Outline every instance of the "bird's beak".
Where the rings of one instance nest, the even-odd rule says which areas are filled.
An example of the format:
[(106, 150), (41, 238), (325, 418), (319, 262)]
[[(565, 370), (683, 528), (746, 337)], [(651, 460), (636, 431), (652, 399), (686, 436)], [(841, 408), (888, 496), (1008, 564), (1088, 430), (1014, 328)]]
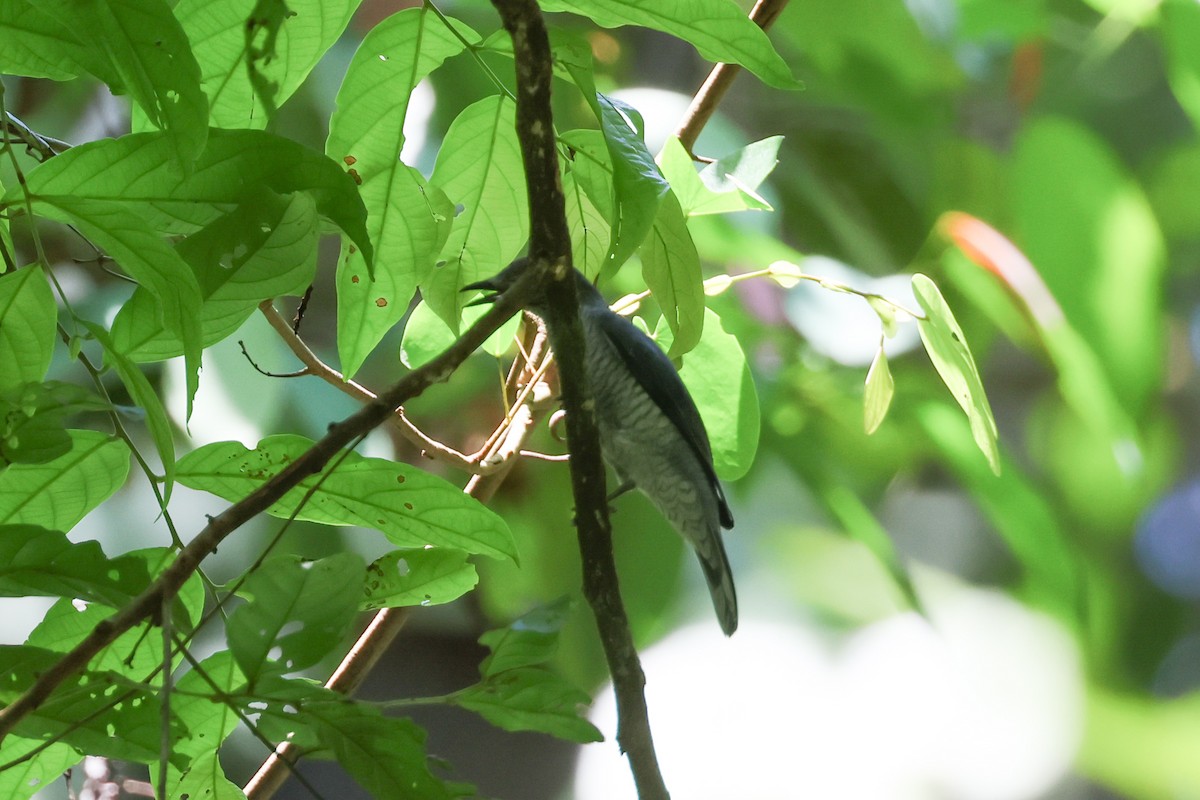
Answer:
[(489, 294), (484, 294), (467, 303), (466, 307), (495, 303), (501, 295), (501, 293), (494, 280), (489, 279), (472, 283), (463, 287), (460, 291), (466, 292), (467, 291), (478, 290), (491, 293)]

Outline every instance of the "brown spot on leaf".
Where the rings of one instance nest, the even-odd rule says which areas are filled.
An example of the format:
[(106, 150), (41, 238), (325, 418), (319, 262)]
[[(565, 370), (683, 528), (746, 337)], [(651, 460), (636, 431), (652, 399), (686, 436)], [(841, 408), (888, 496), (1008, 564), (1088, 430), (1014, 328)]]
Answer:
[(348, 170), (348, 174), (352, 177), (356, 184), (361, 185), (362, 183), (362, 178), (355, 169), (352, 168)]
[(348, 165), (353, 165), (358, 161), (355, 157), (351, 155), (346, 155), (343, 160)]
[(387, 299), (382, 297), (378, 297), (375, 302), (376, 306), (380, 308), (385, 308), (388, 304)]

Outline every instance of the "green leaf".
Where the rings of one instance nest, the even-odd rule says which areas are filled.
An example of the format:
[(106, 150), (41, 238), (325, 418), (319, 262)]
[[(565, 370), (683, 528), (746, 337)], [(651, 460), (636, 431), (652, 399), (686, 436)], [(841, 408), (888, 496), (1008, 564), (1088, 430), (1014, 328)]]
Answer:
[(1170, 86), (1179, 104), (1190, 117), (1194, 126), (1200, 126), (1200, 55), (1194, 45), (1200, 36), (1200, 10), (1195, 3), (1184, 0), (1167, 0), (1161, 4), (1162, 21), (1159, 27), (1160, 34), (1164, 40)]
[(454, 331), (458, 330), (465, 298), (460, 291), (464, 285), (490, 277), (512, 261), (527, 240), (529, 213), (522, 158), (515, 130), (515, 106), (503, 95), (495, 95), (476, 102), (460, 113), (445, 135), (431, 179), (461, 210), (433, 269), (420, 283), (424, 300)]
[[(65, 680), (44, 703), (15, 727), (16, 736), (34, 739), (54, 739), (87, 753), (143, 763), (158, 759), (161, 741), (161, 714), (158, 697), (114, 671), (89, 671)], [(0, 703), (9, 704), (42, 673), (58, 662), (63, 653), (35, 646), (0, 646)], [(179, 727), (172, 725), (165, 735), (181, 735)]]
[(913, 292), (926, 316), (918, 319), (918, 327), (927, 351), (943, 381), (969, 419), (973, 437), (994, 472), (999, 475), (1000, 465), (997, 428), (976, 364), (955, 317), (934, 282), (922, 274), (915, 274), (912, 280)]
[(115, 608), (124, 605), (146, 588), (150, 580), (145, 563), (142, 559), (121, 557), (110, 560), (95, 540), (72, 544), (64, 533), (29, 525), (2, 525), (0, 529), (0, 596), (10, 597), (33, 596), (50, 596), (81, 599), (101, 603)]
[[(378, 529), (397, 546), (415, 548), (431, 545), (499, 558), (516, 559), (515, 545), (506, 523), (494, 513), (444, 480), (411, 466), (376, 458), (366, 458), (351, 452), (345, 455), (335, 471), (307, 479), (267, 511), (274, 516), (288, 518), (304, 496), (320, 482), (296, 518), (337, 525), (356, 525)], [(235, 501), (252, 492), (309, 449), (313, 442), (300, 436), (278, 435), (265, 438), (253, 451), (234, 441), (207, 445), (183, 457), (178, 464), (177, 477), (181, 484)]]
[(53, 783), (61, 779), (63, 773), (78, 763), (83, 755), (75, 749), (62, 743), (50, 744), (47, 748), (46, 743), (9, 734), (0, 746), (0, 762), (5, 764), (17, 761), (35, 750), (44, 747), (37, 755), (0, 772), (0, 795), (11, 800), (25, 800), (46, 789)]
[[(209, 119), (214, 128), (264, 128), (268, 121), (268, 109), (252, 84), (248, 69), (247, 24), (259, 3), (254, 0), (180, 0), (174, 12), (192, 42), (201, 73), (201, 85), (210, 102)], [(273, 43), (274, 56), (255, 61), (254, 68), (263, 84), (270, 84), (274, 90), (272, 100), (274, 106), (282, 105), (299, 87), (320, 59), (338, 39), (346, 28), (361, 0), (287, 0), (289, 13), (278, 26)]]
[(50, 79), (58, 81), (70, 80), (85, 70), (76, 59), (81, 46), (69, 29), (53, 17), (42, 12), (35, 4), (24, 2), (2, 2), (0, 6), (0, 73)]
[[(737, 338), (726, 331), (723, 323), (716, 313), (707, 308), (703, 335), (697, 346), (684, 358), (680, 374), (701, 415), (712, 447), (715, 471), (723, 480), (737, 480), (749, 471), (757, 450), (761, 427), (759, 401), (752, 374)], [(670, 347), (671, 336), (669, 328), (660, 319), (653, 336), (661, 347)]]
[(85, 412), (107, 413), (110, 409), (107, 402), (78, 385), (52, 381), (43, 383), (31, 383), (6, 392), (0, 392), (0, 463), (44, 463), (64, 454), (71, 449), (71, 439), (66, 429), (65, 418), (73, 414)]
[[(227, 625), (229, 646), (239, 666), (252, 686), (264, 672), (294, 672), (314, 665), (331, 652), (347, 634), (357, 612), (365, 575), (361, 558), (355, 553), (341, 553), (313, 562), (304, 562), (297, 556), (282, 556), (269, 559), (249, 574), (238, 593), (250, 600), (232, 614)], [(270, 656), (274, 647), (280, 649), (278, 658)]]
[(204, 148), (208, 133), (208, 101), (200, 87), (201, 74), (187, 37), (166, 0), (38, 0), (38, 9), (66, 21), (80, 41), (73, 55), (117, 94), (128, 93), (154, 124), (164, 131), (174, 167), (186, 173)]
[(673, 136), (667, 139), (659, 159), (662, 171), (678, 198), (686, 216), (695, 216), (751, 210), (774, 210), (756, 191), (778, 163), (777, 152), (784, 138), (779, 135), (752, 144), (705, 166), (700, 172), (696, 171), (693, 161), (678, 139)]
[(409, 720), (382, 716), (377, 711), (361, 705), (328, 703), (305, 708), (300, 714), (317, 730), (322, 745), (331, 750), (339, 763), (376, 800), (445, 800), (474, 794), (467, 787), (443, 783), (430, 772), (425, 749), (425, 732)]
[(517, 668), (489, 678), (454, 695), (453, 703), (476, 712), (495, 725), (509, 731), (537, 731), (578, 743), (603, 742), (603, 736), (593, 724), (579, 715), (590, 702), (588, 694), (566, 682), (558, 676), (544, 669), (532, 668)]
[(575, 172), (566, 172), (562, 177), (566, 214), (571, 237), (574, 266), (591, 279), (599, 275), (604, 265), (611, 243), (611, 229), (608, 219), (604, 217), (577, 180)]
[(1065, 119), (1039, 119), (1024, 127), (1016, 143), (1013, 166), (1013, 208), (1021, 250), (1036, 267), (1065, 316), (1096, 355), (1125, 410), (1134, 418), (1145, 412), (1157, 396), (1163, 376), (1164, 321), (1162, 307), (1163, 277), (1167, 262), (1164, 242), (1150, 204), (1109, 145), (1079, 124)]
[[(176, 245), (176, 252), (189, 264), (198, 282), (202, 301), (198, 311), (201, 343), (205, 348), (234, 334), (265, 299), (304, 292), (315, 272), (319, 233), (314, 200), (304, 193), (281, 195), (266, 193), (254, 200), (248, 200)], [(112, 336), (115, 347), (135, 362), (158, 361), (183, 354), (183, 342), (163, 326), (151, 295), (139, 288), (113, 321)]]
[(238, 786), (226, 778), (215, 751), (210, 751), (194, 759), (179, 779), (169, 790), (169, 795), (172, 800), (245, 800), (246, 796)]
[(603, 95), (598, 95), (601, 112), (601, 126), (611, 165), (613, 190), (615, 199), (614, 214), (609, 216), (613, 231), (609, 254), (612, 269), (621, 266), (638, 248), (646, 238), (656, 219), (660, 205), (669, 192), (669, 186), (644, 141), (644, 120), (632, 106)]
[(890, 371), (884, 345), (884, 339), (881, 335), (879, 347), (866, 376), (864, 396), (864, 429), (867, 434), (872, 434), (879, 428), (886, 416), (894, 394), (894, 381)]
[(202, 349), (198, 316), (201, 303), (200, 290), (194, 274), (170, 246), (133, 212), (114, 202), (60, 196), (40, 199), (37, 205), (47, 215), (76, 224), (89, 238), (106, 251), (158, 301), (164, 326), (182, 339), (187, 371), (187, 418), (191, 416), (193, 401), (198, 385)]
[(705, 314), (705, 297), (699, 255), (687, 227), (686, 219), (673, 192), (668, 192), (658, 209), (651, 232), (641, 250), (642, 274), (646, 284), (656, 299), (673, 334), (669, 355), (674, 359), (691, 351), (699, 341), (703, 333)]
[(89, 512), (106, 500), (123, 485), (129, 471), (129, 450), (122, 440), (91, 430), (69, 430), (72, 448), (62, 456), (41, 464), (13, 464), (0, 473), (0, 523), (38, 525), (50, 529), (69, 531)]
[(22, 269), (0, 276), (0, 393), (25, 383), (41, 381), (48, 370), (53, 353), (56, 335), (57, 311), (53, 296), (42, 270), (36, 266)]
[(173, 742), (173, 752), (195, 759), (205, 753), (215, 752), (241, 721), (221, 693), (231, 695), (245, 688), (246, 680), (230, 651), (220, 651), (210, 656), (180, 678), (175, 684), (176, 692), (172, 695), (171, 706), (172, 712), (188, 730), (188, 738)]
[(114, 368), (134, 403), (145, 412), (146, 424), (162, 463), (164, 477), (163, 502), (169, 501), (174, 484), (175, 456), (174, 433), (170, 420), (158, 394), (140, 369), (116, 347), (108, 333), (101, 326), (83, 320), (84, 324), (104, 349), (106, 364)]
[(560, 134), (560, 140), (569, 147), (569, 172), (599, 213), (608, 222), (613, 224), (617, 219), (612, 157), (603, 133), (598, 130), (579, 129)]
[(550, 604), (536, 608), (516, 620), (506, 627), (486, 632), (478, 640), (492, 652), (480, 665), (481, 677), (486, 678), (514, 669), (542, 664), (553, 658), (558, 648), (559, 633), (569, 617), (570, 604), (566, 597)]
[[(420, 302), (406, 321), (400, 352), (400, 360), (407, 366), (414, 369), (436, 357), (456, 341), (456, 337), (441, 319), (435, 315), (426, 303)], [(521, 319), (519, 315), (510, 319), (486, 340), (481, 350), (499, 358), (510, 348)], [(465, 308), (463, 312), (463, 322), (470, 326), (489, 309), (482, 305)]]
[(343, 240), (337, 271), (338, 326), (338, 350), (344, 376), (353, 376), (380, 340), (406, 313), (419, 279), (427, 275), (451, 231), (455, 207), (439, 188), (427, 182), (418, 170), (397, 163), (400, 169), (388, 180), (376, 180), (363, 186), (363, 198), (377, 214), (368, 218), (368, 226), (377, 242), (380, 255), (373, 277), (355, 245)]
[[(370, 259), (371, 247), (365, 228), (366, 211), (353, 179), (329, 158), (289, 139), (254, 130), (211, 131), (206, 149), (190, 174), (183, 178), (172, 168), (169, 144), (161, 133), (140, 133), (78, 145), (38, 166), (27, 174), (27, 186), (34, 198), (61, 203), (64, 198), (116, 201), (139, 216), (151, 228), (162, 233), (189, 233), (209, 224), (241, 203), (258, 199), (265, 189), (281, 194), (303, 191), (312, 195), (319, 213), (340, 227)], [(7, 191), (0, 206), (22, 208), (25, 199), (20, 186)]]
[(541, 7), (547, 11), (567, 11), (586, 17), (601, 26), (609, 28), (627, 25), (636, 25), (668, 33), (691, 43), (703, 57), (711, 61), (737, 63), (754, 73), (767, 84), (782, 89), (800, 88), (784, 61), (775, 51), (765, 33), (735, 4), (726, 0), (656, 0), (652, 4), (633, 0), (543, 0)]
[(455, 550), (424, 549), (394, 551), (374, 561), (367, 569), (366, 596), (360, 605), (361, 610), (419, 605), (424, 606), (447, 603), (471, 591), (478, 582), (478, 576), (473, 565), (467, 561), (467, 554)]
[(338, 269), (338, 342), (343, 374), (352, 376), (382, 337), (404, 316), (418, 283), (430, 272), (450, 233), (455, 207), (439, 188), (429, 185), (418, 171), (400, 161), (410, 97), (417, 83), (449, 58), (463, 51), (466, 42), (478, 42), (478, 35), (463, 23), (451, 21), (460, 36), (456, 36), (425, 6), (400, 11), (372, 28), (357, 50), (339, 90), (325, 152), (332, 158), (344, 162), (361, 183), (361, 193), (368, 211), (367, 227), (380, 264), (372, 279), (357, 250), (344, 242)]

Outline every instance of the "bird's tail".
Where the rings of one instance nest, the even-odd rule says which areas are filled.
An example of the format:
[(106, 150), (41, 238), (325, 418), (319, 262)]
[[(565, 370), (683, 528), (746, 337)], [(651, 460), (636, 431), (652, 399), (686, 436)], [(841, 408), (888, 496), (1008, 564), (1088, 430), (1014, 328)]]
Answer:
[(723, 544), (720, 529), (712, 531), (705, 541), (705, 546), (696, 550), (707, 582), (714, 607), (721, 627), (726, 636), (731, 636), (738, 627), (738, 610), (736, 592), (731, 567)]

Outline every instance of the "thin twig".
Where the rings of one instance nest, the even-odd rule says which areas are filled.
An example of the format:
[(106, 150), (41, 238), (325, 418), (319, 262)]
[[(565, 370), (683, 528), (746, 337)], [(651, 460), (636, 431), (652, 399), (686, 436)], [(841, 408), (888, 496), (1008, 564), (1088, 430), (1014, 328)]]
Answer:
[[(676, 133), (687, 152), (692, 153), (697, 138), (715, 111), (741, 69), (737, 64), (719, 63), (713, 69), (693, 99)], [(767, 30), (787, 5), (787, 0), (758, 0), (750, 13), (750, 19), (757, 23), (762, 30)]]

